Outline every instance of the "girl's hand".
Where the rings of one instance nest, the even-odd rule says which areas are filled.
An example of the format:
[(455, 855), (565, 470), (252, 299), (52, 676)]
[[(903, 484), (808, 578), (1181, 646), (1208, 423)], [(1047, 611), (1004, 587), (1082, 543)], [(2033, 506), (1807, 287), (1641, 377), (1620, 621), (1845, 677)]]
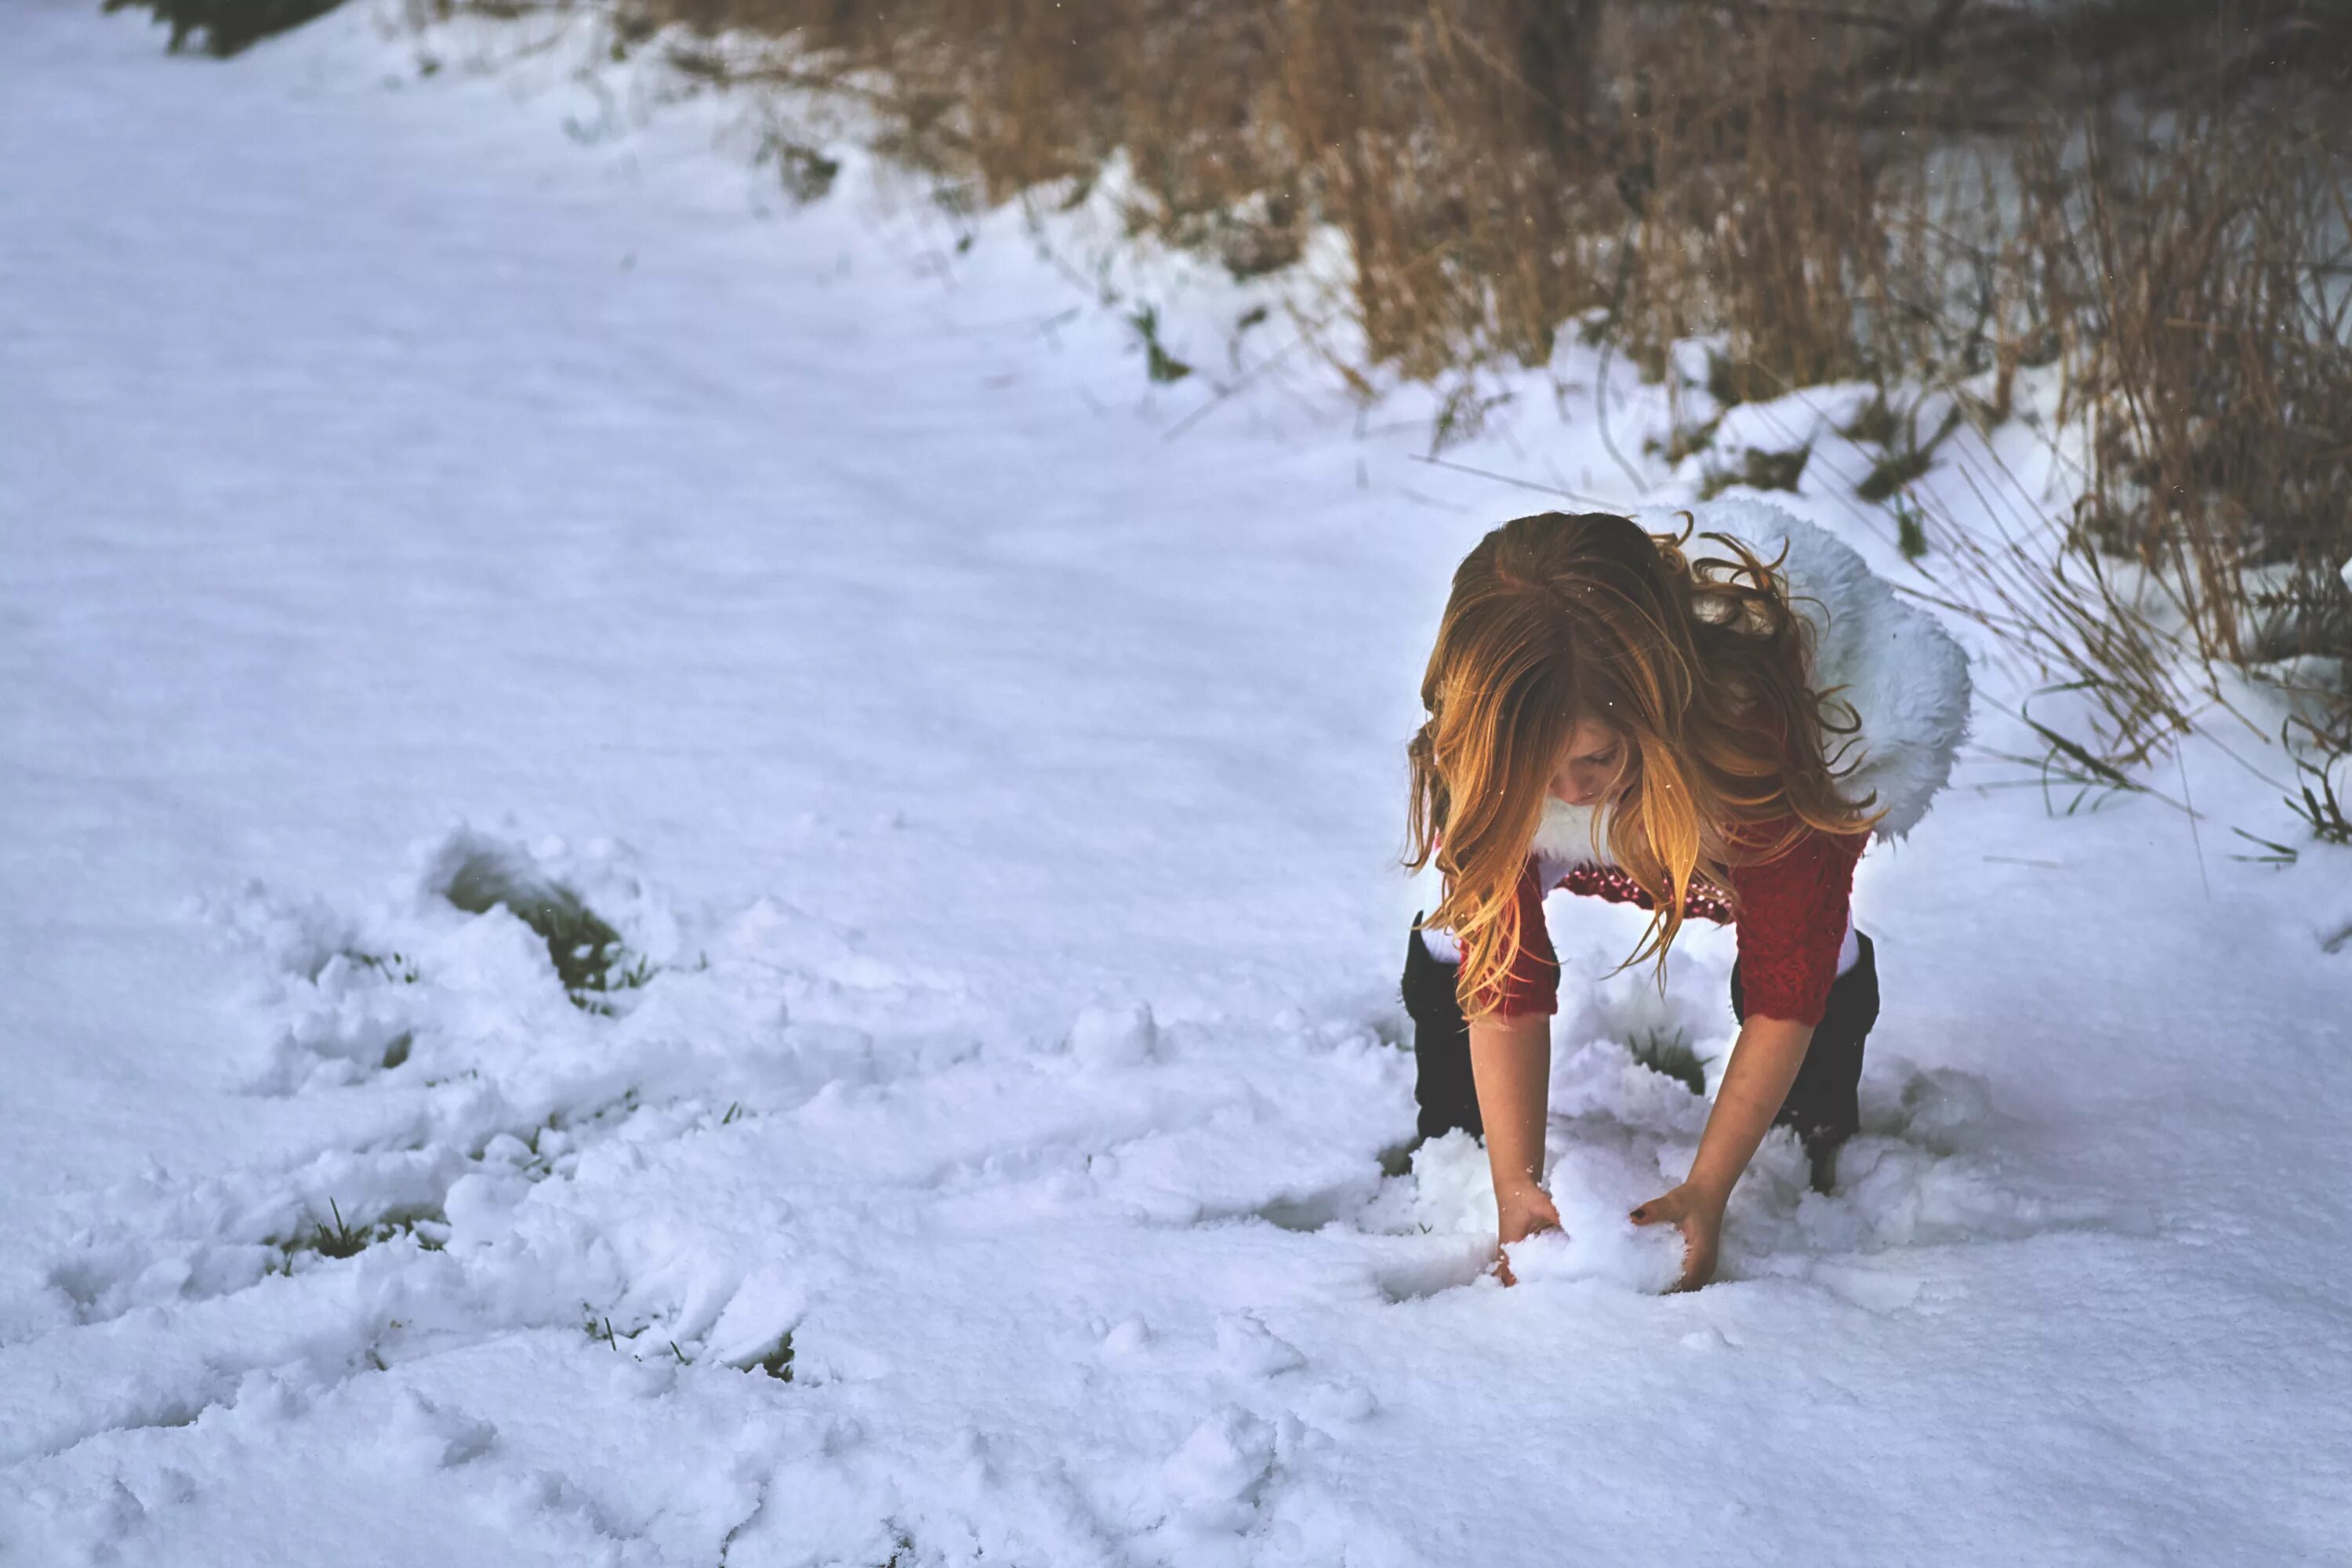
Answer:
[(1630, 1218), (1636, 1226), (1665, 1223), (1675, 1225), (1685, 1238), (1684, 1271), (1673, 1290), (1692, 1292), (1710, 1282), (1717, 1267), (1725, 1201), (1685, 1184), (1631, 1211)]
[(1556, 1206), (1547, 1193), (1531, 1182), (1497, 1195), (1499, 1245), (1510, 1245), (1539, 1231), (1559, 1228), (1561, 1223)]
[(1494, 1272), (1505, 1287), (1516, 1284), (1506, 1256), (1499, 1249), (1538, 1232), (1561, 1228), (1559, 1217), (1551, 1198), (1539, 1187), (1530, 1183), (1497, 1194), (1498, 1230), (1498, 1252)]

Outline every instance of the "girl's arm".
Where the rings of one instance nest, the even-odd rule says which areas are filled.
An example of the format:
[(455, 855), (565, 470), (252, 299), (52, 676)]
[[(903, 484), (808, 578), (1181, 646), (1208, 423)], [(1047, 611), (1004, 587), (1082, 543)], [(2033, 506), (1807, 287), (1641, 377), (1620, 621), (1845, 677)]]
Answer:
[(1531, 1014), (1508, 1016), (1491, 1015), (1470, 1020), (1469, 1034), (1474, 1081), (1485, 1131), (1497, 1208), (1499, 1241), (1506, 1246), (1538, 1230), (1559, 1226), (1558, 1212), (1539, 1184), (1543, 1171), (1550, 1057), (1549, 1015)]
[[(1863, 837), (1812, 831), (1780, 857), (1732, 868), (1732, 881), (1739, 910), (1737, 926), (1739, 973), (1746, 984), (1746, 1016), (1690, 1173), (1684, 1184), (1632, 1212), (1636, 1225), (1671, 1223), (1679, 1226), (1685, 1238), (1685, 1270), (1676, 1289), (1696, 1289), (1713, 1277), (1727, 1199), (1781, 1106), (1801, 1066), (1835, 978), (1837, 955), (1849, 918), (1853, 866), (1863, 848)], [(1757, 830), (1768, 836), (1778, 825), (1766, 824)]]
[[(1716, 1268), (1724, 1211), (1731, 1193), (1786, 1098), (1809, 1047), (1815, 1026), (1750, 1013), (1740, 1029), (1685, 1183), (1632, 1211), (1631, 1218), (1638, 1226), (1669, 1223), (1678, 1226), (1685, 1239), (1685, 1267), (1675, 1289), (1695, 1290), (1708, 1282)], [(1489, 1119), (1490, 1150), (1494, 1122)]]
[[(1559, 968), (1548, 934), (1543, 906), (1545, 889), (1531, 856), (1516, 888), (1519, 947), (1492, 998), (1493, 1009), (1469, 1020), (1469, 1053), (1496, 1197), (1498, 1240), (1506, 1246), (1538, 1231), (1559, 1226), (1559, 1214), (1540, 1184), (1544, 1166), (1550, 1055), (1549, 1027), (1557, 1005)], [(1511, 1279), (1507, 1262), (1497, 1270), (1507, 1284)]]

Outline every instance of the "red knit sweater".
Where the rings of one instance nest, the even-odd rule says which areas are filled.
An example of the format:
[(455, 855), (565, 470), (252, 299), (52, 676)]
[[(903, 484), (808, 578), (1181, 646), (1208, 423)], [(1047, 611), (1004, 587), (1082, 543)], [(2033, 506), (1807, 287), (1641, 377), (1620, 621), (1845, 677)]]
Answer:
[[(1864, 835), (1832, 835), (1808, 828), (1787, 852), (1774, 859), (1733, 868), (1729, 894), (1701, 879), (1695, 881), (1685, 900), (1685, 916), (1734, 924), (1747, 1012), (1814, 1026), (1822, 1018), (1848, 918), (1853, 871), (1865, 841)], [(1517, 887), (1520, 952), (1504, 979), (1496, 1010), (1505, 1016), (1556, 1013), (1559, 967), (1546, 928), (1537, 858), (1530, 855)], [(1571, 868), (1557, 885), (1576, 893), (1654, 909), (1654, 902), (1618, 868), (1589, 863)], [(1767, 823), (1753, 837), (1767, 844), (1778, 837), (1783, 823)]]

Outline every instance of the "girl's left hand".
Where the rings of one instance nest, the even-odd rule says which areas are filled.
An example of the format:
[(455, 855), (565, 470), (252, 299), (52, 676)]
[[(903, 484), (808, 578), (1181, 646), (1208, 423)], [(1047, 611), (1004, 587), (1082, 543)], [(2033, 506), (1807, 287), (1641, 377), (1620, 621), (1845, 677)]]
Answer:
[(1675, 1225), (1685, 1239), (1684, 1269), (1674, 1291), (1695, 1291), (1709, 1282), (1716, 1269), (1725, 1203), (1685, 1184), (1632, 1210), (1630, 1217), (1636, 1226), (1665, 1223)]

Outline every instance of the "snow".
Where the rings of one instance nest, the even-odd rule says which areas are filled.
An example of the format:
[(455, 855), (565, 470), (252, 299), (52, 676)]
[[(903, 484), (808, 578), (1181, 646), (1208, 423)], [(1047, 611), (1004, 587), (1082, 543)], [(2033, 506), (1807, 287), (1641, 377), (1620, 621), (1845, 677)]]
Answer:
[[(1563, 963), (1549, 1178), (1570, 1232), (1516, 1248), (1517, 1289), (1495, 1285), (1483, 1155), (1458, 1135), (1414, 1152), (1400, 1013), (1402, 743), (1446, 574), (1485, 527), (1539, 501), (1505, 484), (1422, 464), (1428, 398), (1403, 389), (1363, 418), (1302, 353), (1212, 406), (1227, 325), (1255, 295), (1163, 258), (1118, 274), (1202, 374), (1153, 388), (1122, 311), (1074, 287), (1012, 213), (973, 220), (971, 247), (855, 159), (833, 198), (794, 212), (744, 153), (744, 107), (698, 99), (585, 136), (579, 89), (415, 65), (354, 8), (226, 66), (166, 57), (142, 23), (32, 0), (0, 59), (0, 279), (14, 308), (0, 335), (0, 762), (10, 814), (0, 899), (0, 1556), (28, 1563), (1194, 1563), (2343, 1561), (2352, 1435), (2347, 1182), (2352, 856), (2297, 832), (2255, 725), (2189, 747), (2180, 772), (2202, 824), (2141, 795), (2054, 817), (2013, 763), (2023, 678), (1954, 616), (1979, 667), (1979, 751), (1909, 841), (1865, 858), (1856, 897), (1887, 996), (1837, 1194), (1807, 1192), (1800, 1151), (1776, 1136), (1733, 1201), (1722, 1284), (1664, 1298), (1672, 1243), (1622, 1218), (1683, 1173), (1706, 1107), (1631, 1055), (1639, 1036), (1681, 1033), (1715, 1074), (1730, 1039), (1724, 933), (1687, 933), (1664, 997), (1622, 959), (1635, 916), (1554, 900)], [(1448, 459), (1631, 503), (1691, 500), (1700, 458), (1630, 493), (1591, 416), (1591, 355), (1564, 348), (1560, 405), (1531, 376), (1499, 425)], [(1890, 524), (1832, 480), (1868, 458), (1834, 433), (1838, 390), (1734, 411), (1748, 439), (1798, 426), (1818, 442), (1796, 509), (1909, 583)], [(604, 990), (568, 994), (544, 938), (514, 912), (567, 889), (619, 938)], [(1961, 511), (1997, 471), (2052, 472), (2022, 427), (1955, 438), (1921, 486)], [(1608, 400), (1622, 452), (1670, 412), (1618, 360)], [(2302, 848), (2290, 868), (2230, 859), (2234, 825)]]

